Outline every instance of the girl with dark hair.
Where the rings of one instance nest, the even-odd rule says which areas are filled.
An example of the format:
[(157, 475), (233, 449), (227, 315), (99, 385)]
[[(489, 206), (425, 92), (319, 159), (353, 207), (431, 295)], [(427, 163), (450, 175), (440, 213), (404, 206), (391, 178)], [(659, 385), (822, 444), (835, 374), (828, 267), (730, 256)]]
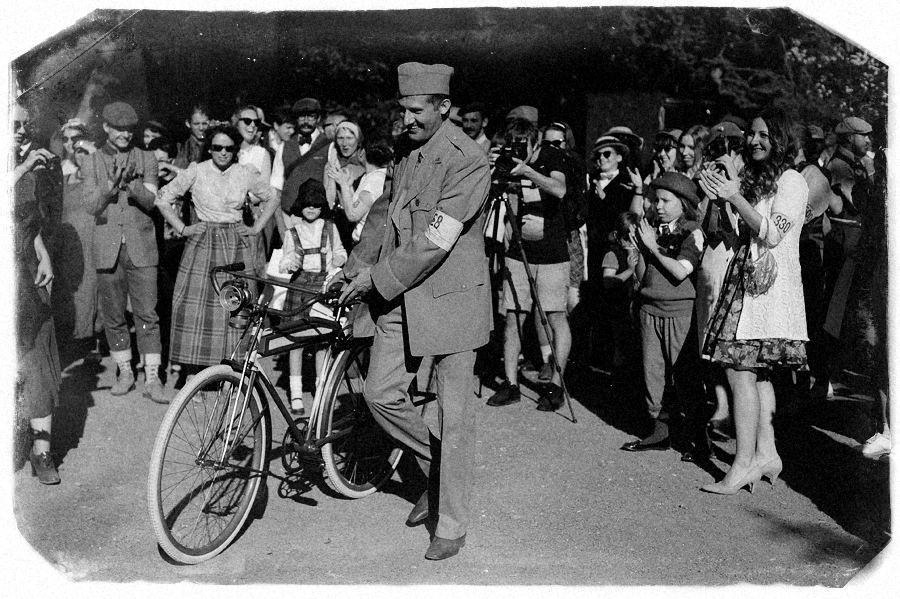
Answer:
[(764, 476), (774, 483), (783, 466), (776, 449), (772, 421), (776, 400), (771, 378), (775, 368), (799, 368), (805, 365), (807, 335), (799, 259), (799, 237), (807, 205), (808, 187), (803, 177), (792, 168), (796, 150), (791, 123), (781, 110), (768, 109), (754, 119), (747, 133), (742, 176), (738, 175), (733, 161), (725, 156), (716, 161), (725, 172), (710, 169), (701, 171), (698, 182), (711, 201), (729, 203), (740, 219), (735, 254), (726, 273), (725, 282), (710, 323), (704, 350), (714, 361), (723, 365), (734, 396), (734, 418), (736, 433), (736, 454), (731, 468), (722, 481), (702, 486), (703, 491), (721, 494), (735, 494), (746, 485), (750, 488)]
[[(284, 217), (286, 228), (282, 259), (278, 269), (283, 273), (293, 273), (292, 282), (311, 288), (321, 287), (328, 277), (340, 271), (347, 259), (347, 253), (342, 244), (337, 228), (329, 216), (333, 213), (328, 206), (324, 187), (319, 181), (309, 179), (300, 186), (298, 196), (290, 210)], [(302, 348), (289, 352), (289, 387), (292, 413), (301, 416), (304, 412), (302, 389)], [(285, 300), (284, 311), (294, 310), (311, 298), (308, 294), (289, 291)], [(325, 352), (318, 350), (316, 356), (317, 385)]]
[[(219, 304), (209, 279), (209, 272), (212, 267), (241, 262), (245, 264), (244, 273), (253, 274), (256, 269), (256, 239), (277, 207), (276, 197), (267, 179), (255, 169), (237, 162), (238, 149), (243, 138), (236, 128), (229, 125), (218, 125), (207, 132), (201, 162), (190, 164), (159, 192), (155, 204), (177, 234), (187, 238), (176, 278), (172, 308), (170, 360), (191, 367), (215, 365), (231, 352), (240, 336), (241, 330), (229, 326), (229, 312)], [(261, 215), (251, 227), (243, 223), (242, 210), (248, 193), (254, 193), (265, 204)], [(191, 191), (191, 199), (198, 221), (187, 226), (172, 207), (176, 199)]]

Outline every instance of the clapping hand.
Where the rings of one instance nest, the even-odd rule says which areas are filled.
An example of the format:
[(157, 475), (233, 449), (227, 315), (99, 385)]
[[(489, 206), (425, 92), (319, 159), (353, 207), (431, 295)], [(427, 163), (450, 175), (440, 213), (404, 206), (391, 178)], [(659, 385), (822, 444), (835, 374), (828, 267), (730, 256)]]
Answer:
[(637, 229), (637, 235), (642, 245), (651, 253), (655, 253), (658, 251), (658, 247), (655, 229), (649, 223), (646, 218), (642, 218)]

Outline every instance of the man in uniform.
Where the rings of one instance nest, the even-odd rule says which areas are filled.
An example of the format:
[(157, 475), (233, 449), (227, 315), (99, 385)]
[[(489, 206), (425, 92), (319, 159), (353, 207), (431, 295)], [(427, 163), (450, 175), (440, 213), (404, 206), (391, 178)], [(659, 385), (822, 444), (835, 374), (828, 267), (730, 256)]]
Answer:
[[(491, 326), (491, 304), (488, 268), (482, 231), (490, 178), (488, 162), (479, 146), (450, 121), (449, 79), (454, 70), (449, 66), (406, 63), (398, 67), (400, 103), (404, 111), (403, 126), (411, 147), (394, 168), (391, 200), (379, 258), (372, 267), (361, 266), (343, 293), (342, 301), (373, 290), (371, 305), (376, 318), (376, 330), (364, 395), (377, 421), (394, 439), (413, 452), (429, 479), (430, 492), (424, 493), (406, 520), (411, 526), (437, 515), (436, 533), (424, 557), (435, 560), (451, 557), (464, 545), (468, 521), (474, 445), (475, 412), (473, 399), (475, 350), (487, 343)], [(431, 428), (410, 400), (407, 389), (424, 357), (434, 358), (438, 421)]]
[(158, 250), (152, 215), (158, 184), (158, 163), (153, 153), (136, 148), (132, 143), (139, 118), (131, 106), (123, 102), (114, 102), (105, 106), (102, 113), (104, 131), (108, 134), (106, 143), (90, 157), (85, 169), (84, 206), (95, 218), (93, 237), (93, 255), (98, 277), (98, 317), (104, 328), (111, 354), (119, 369), (117, 380), (110, 390), (113, 395), (125, 395), (135, 386), (135, 378), (131, 368), (131, 346), (129, 330), (125, 315), (129, 298), (135, 323), (138, 350), (142, 355), (146, 375), (143, 396), (157, 403), (169, 403), (169, 398), (159, 379), (161, 352), (159, 321), (156, 310)]

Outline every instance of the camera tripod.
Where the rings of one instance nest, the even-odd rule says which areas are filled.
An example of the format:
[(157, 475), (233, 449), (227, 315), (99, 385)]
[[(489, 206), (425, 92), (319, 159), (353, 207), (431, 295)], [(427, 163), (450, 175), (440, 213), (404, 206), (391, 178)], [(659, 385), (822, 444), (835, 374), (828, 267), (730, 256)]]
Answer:
[[(523, 263), (538, 318), (550, 345), (552, 359), (554, 368), (559, 380), (565, 402), (569, 410), (571, 422), (577, 423), (571, 403), (571, 398), (566, 385), (556, 351), (555, 336), (539, 298), (536, 283), (522, 244), (521, 233), (516, 217), (509, 200), (507, 192), (510, 186), (517, 184), (511, 183), (501, 189), (499, 185), (492, 184), (489, 205), (494, 217), (494, 229), (491, 233), (495, 239), (501, 224), (499, 205), (502, 202), (506, 209), (506, 214), (511, 227), (512, 239), (518, 247), (519, 257)], [(503, 270), (503, 277), (508, 276), (504, 265), (499, 265)], [(522, 337), (521, 329), (518, 334)]]

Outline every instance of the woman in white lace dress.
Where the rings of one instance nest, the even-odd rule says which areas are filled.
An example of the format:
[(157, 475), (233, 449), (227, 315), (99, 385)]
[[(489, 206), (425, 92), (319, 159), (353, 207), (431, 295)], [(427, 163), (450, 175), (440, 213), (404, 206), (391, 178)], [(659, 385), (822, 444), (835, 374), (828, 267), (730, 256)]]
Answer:
[[(734, 255), (726, 273), (724, 285), (711, 319), (703, 353), (725, 367), (735, 404), (736, 454), (731, 468), (722, 481), (702, 487), (704, 491), (732, 495), (766, 476), (773, 485), (783, 466), (776, 450), (772, 418), (775, 408), (775, 395), (771, 377), (775, 368), (798, 368), (805, 365), (807, 335), (799, 259), (799, 236), (806, 210), (808, 187), (801, 174), (791, 169), (796, 152), (790, 123), (782, 112), (774, 110), (765, 111), (752, 121), (745, 148), (745, 166), (739, 177), (732, 161), (726, 157), (717, 161), (728, 171), (724, 174), (711, 169), (700, 172), (699, 182), (705, 193), (714, 201), (729, 203), (739, 217), (739, 233)], [(761, 278), (752, 274), (755, 268), (770, 275)]]

